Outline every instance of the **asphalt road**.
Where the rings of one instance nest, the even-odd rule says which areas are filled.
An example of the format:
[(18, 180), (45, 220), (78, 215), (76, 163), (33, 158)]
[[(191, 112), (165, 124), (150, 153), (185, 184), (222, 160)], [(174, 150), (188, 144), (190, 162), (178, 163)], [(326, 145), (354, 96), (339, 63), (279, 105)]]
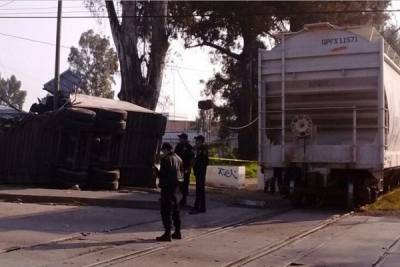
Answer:
[(172, 266), (396, 266), (400, 266), (400, 221), (398, 217), (376, 217), (348, 214), (342, 211), (320, 210), (293, 210), (284, 205), (278, 207), (254, 208), (233, 206), (226, 202), (220, 203), (210, 203), (207, 214), (189, 215), (182, 211), (184, 240), (163, 243), (157, 242), (153, 239), (162, 233), (159, 211), (156, 210), (48, 205), (9, 203), (0, 203), (0, 267), (29, 266)]

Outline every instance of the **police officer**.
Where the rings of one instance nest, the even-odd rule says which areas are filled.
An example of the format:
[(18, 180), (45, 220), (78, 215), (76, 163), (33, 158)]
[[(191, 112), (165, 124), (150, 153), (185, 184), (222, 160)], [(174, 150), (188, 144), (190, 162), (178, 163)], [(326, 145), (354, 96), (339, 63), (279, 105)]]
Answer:
[[(164, 234), (156, 238), (157, 241), (171, 241), (171, 238), (176, 239), (181, 239), (181, 223), (179, 211), (179, 204), (180, 192), (178, 178), (183, 170), (182, 160), (172, 151), (172, 145), (168, 143), (164, 143), (161, 148), (163, 155), (160, 162), (159, 181), (159, 186), (161, 189), (161, 216), (163, 224), (165, 230)], [(175, 231), (171, 236), (172, 223), (174, 225)]]
[(208, 151), (208, 147), (204, 143), (205, 139), (203, 135), (199, 135), (194, 139), (196, 140), (195, 151), (195, 156), (193, 169), (196, 180), (196, 197), (194, 207), (190, 212), (190, 214), (194, 214), (206, 212), (205, 193), (205, 183), (207, 166), (209, 162)]
[(178, 135), (179, 138), (179, 142), (176, 146), (174, 152), (182, 159), (184, 172), (183, 181), (180, 185), (182, 194), (182, 199), (180, 203), (181, 207), (186, 205), (187, 197), (189, 193), (189, 188), (190, 178), (192, 163), (194, 155), (193, 152), (193, 148), (188, 141), (188, 137), (186, 133), (181, 133), (182, 134)]

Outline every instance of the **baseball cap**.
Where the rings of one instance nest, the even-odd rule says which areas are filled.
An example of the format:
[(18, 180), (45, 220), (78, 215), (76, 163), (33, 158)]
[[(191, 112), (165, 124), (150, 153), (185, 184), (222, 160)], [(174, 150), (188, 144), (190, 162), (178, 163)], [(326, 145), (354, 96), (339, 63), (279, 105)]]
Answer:
[(197, 136), (193, 139), (198, 140), (205, 142), (203, 141), (205, 141), (205, 137), (203, 135), (199, 135)]
[(161, 149), (161, 150), (166, 149), (170, 151), (172, 150), (172, 145), (171, 144), (166, 142), (167, 143), (163, 143)]
[(188, 139), (188, 135), (186, 133), (182, 133), (177, 136), (180, 138), (188, 140), (186, 139)]

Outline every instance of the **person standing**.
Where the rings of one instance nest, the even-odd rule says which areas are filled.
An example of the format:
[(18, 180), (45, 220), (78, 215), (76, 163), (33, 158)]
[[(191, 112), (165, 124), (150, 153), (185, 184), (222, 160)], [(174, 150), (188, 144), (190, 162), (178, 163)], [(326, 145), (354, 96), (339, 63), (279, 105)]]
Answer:
[[(181, 230), (181, 223), (179, 211), (179, 205), (180, 193), (178, 177), (180, 177), (183, 170), (182, 160), (172, 151), (172, 145), (168, 143), (164, 143), (161, 148), (163, 155), (160, 162), (160, 169), (158, 174), (159, 178), (159, 186), (161, 189), (161, 216), (163, 225), (165, 230), (164, 234), (156, 238), (157, 241), (171, 241), (171, 238), (176, 239), (182, 239)], [(174, 225), (175, 231), (171, 236), (172, 224)]]
[(183, 163), (183, 167), (184, 173), (183, 180), (180, 184), (182, 195), (182, 201), (181, 199), (180, 204), (183, 208), (187, 203), (187, 197), (189, 193), (190, 176), (191, 172), (192, 163), (194, 155), (193, 152), (193, 148), (188, 141), (188, 137), (186, 133), (181, 133), (182, 134), (178, 135), (179, 138), (179, 142), (176, 146), (174, 152), (182, 159)]
[(196, 180), (196, 197), (194, 207), (189, 213), (192, 214), (202, 213), (206, 212), (205, 188), (206, 172), (209, 161), (208, 152), (208, 148), (206, 144), (204, 144), (205, 139), (203, 135), (198, 135), (195, 139), (196, 143), (195, 148), (195, 153), (194, 164), (193, 169)]

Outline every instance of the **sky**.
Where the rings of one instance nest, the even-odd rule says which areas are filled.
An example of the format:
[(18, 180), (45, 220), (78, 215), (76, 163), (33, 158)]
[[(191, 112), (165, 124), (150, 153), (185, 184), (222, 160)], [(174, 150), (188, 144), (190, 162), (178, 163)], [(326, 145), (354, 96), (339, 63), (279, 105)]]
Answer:
[[(31, 104), (47, 94), (42, 88), (47, 81), (54, 78), (55, 60), (56, 18), (0, 18), (0, 69), (1, 77), (8, 78), (13, 74), (22, 82), (22, 90), (27, 90), (27, 97), (23, 109), (28, 111)], [(161, 99), (169, 97), (171, 104), (162, 110), (179, 119), (189, 119), (194, 120), (198, 113), (197, 101), (201, 99), (200, 93), (204, 86), (200, 81), (212, 77), (215, 67), (210, 63), (208, 51), (198, 48), (184, 50), (182, 41), (173, 41), (170, 45), (168, 66), (165, 72), (161, 94)], [(69, 68), (67, 60), (69, 52), (69, 47), (73, 46), (77, 47), (82, 32), (92, 29), (96, 32), (109, 37), (112, 45), (114, 46), (111, 35), (108, 20), (103, 18), (101, 23), (95, 18), (64, 18), (62, 21), (60, 63), (60, 72)], [(9, 16), (57, 16), (57, 1), (18, 1), (0, 1), (0, 17)], [(63, 16), (79, 15), (90, 16), (82, 1), (63, 1)], [(118, 83), (113, 88), (118, 94), (119, 88), (119, 77), (115, 77)], [(15, 37), (37, 40), (45, 43), (39, 43)]]
[[(55, 59), (56, 18), (1, 18), (5, 16), (57, 16), (57, 0), (42, 1), (38, 0), (0, 0), (0, 71), (2, 78), (7, 78), (14, 74), (22, 83), (22, 89), (27, 91), (27, 96), (24, 106), (24, 110), (28, 110), (32, 103), (36, 102), (38, 98), (45, 97), (46, 93), (43, 89), (43, 84), (54, 77)], [(204, 86), (200, 81), (205, 81), (211, 77), (218, 67), (210, 63), (209, 50), (199, 48), (183, 49), (183, 41), (173, 41), (170, 46), (168, 67), (165, 71), (161, 93), (161, 99), (168, 97), (172, 104), (160, 111), (169, 112), (172, 118), (194, 120), (198, 113), (197, 101), (205, 98), (199, 95)], [(69, 53), (69, 47), (77, 45), (82, 32), (92, 29), (96, 32), (109, 37), (113, 46), (108, 20), (103, 18), (101, 23), (95, 18), (63, 18), (62, 25), (60, 68), (61, 72), (68, 68), (67, 58)], [(80, 0), (72, 1), (63, 0), (63, 16), (78, 15), (91, 16)], [(392, 9), (400, 9), (400, 1), (392, 1)], [(119, 77), (115, 77), (118, 83), (113, 88), (118, 94), (119, 88)], [(37, 40), (45, 43), (39, 43), (15, 37)], [(393, 22), (400, 22), (400, 12), (396, 12), (398, 19)]]

